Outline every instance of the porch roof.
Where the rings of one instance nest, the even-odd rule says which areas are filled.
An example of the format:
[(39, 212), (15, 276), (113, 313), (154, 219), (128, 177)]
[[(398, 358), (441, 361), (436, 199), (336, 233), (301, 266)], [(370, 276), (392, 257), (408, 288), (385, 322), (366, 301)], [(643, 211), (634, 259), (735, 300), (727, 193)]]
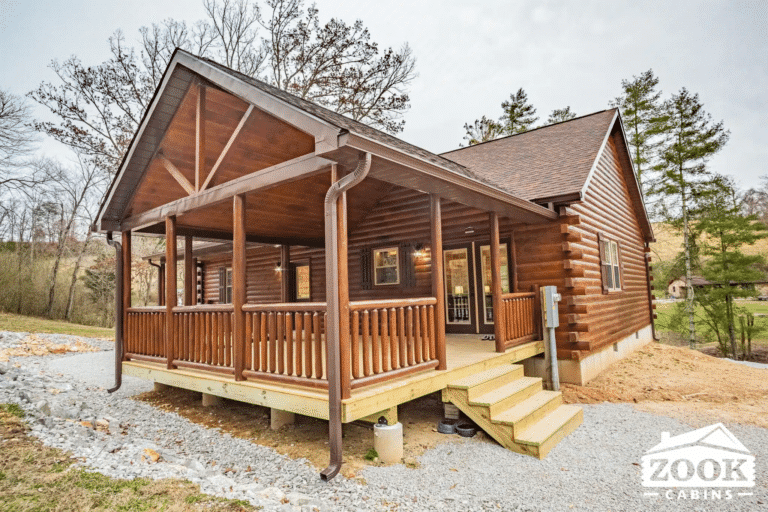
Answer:
[[(270, 215), (295, 228), (282, 238), (273, 231), (249, 232), (251, 242), (322, 244), (322, 196), (330, 184), (328, 170), (333, 162), (350, 171), (361, 153), (368, 152), (374, 156), (369, 178), (353, 190), (359, 201), (349, 203), (363, 214), (395, 184), (485, 210), (494, 211), (519, 223), (539, 223), (557, 218), (557, 213), (515, 195), (479, 177), (461, 165), (375, 129), (211, 61), (177, 49), (102, 204), (94, 229), (102, 231), (142, 230), (151, 233), (162, 233), (161, 220), (170, 215), (185, 216), (178, 233), (210, 238), (224, 238), (222, 232), (228, 231), (226, 200), (238, 194), (270, 191), (266, 202), (283, 210), (262, 211), (261, 222)], [(195, 105), (201, 109), (197, 83), (205, 87), (214, 106), (202, 107), (210, 130), (203, 168), (211, 169), (209, 178), (196, 176)], [(191, 188), (196, 178), (211, 185)], [(286, 197), (298, 208), (286, 208)], [(240, 129), (245, 136), (235, 139)], [(351, 211), (350, 226), (356, 221)], [(214, 178), (214, 169), (221, 169)], [(195, 232), (185, 229), (195, 226)]]

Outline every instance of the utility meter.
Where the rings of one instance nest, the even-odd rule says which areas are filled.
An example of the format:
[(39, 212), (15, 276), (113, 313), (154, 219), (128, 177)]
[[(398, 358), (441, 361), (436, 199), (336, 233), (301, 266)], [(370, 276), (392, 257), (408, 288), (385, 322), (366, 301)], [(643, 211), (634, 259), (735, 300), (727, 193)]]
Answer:
[(544, 294), (544, 308), (546, 327), (549, 328), (556, 328), (559, 326), (558, 303), (561, 299), (561, 295), (557, 291), (557, 286), (543, 286)]

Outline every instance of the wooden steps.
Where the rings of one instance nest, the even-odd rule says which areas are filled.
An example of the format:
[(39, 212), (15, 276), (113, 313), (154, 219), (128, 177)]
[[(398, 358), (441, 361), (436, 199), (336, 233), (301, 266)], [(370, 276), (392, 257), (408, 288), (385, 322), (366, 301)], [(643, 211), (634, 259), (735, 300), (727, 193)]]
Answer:
[(584, 419), (581, 407), (563, 404), (561, 392), (544, 390), (540, 378), (524, 377), (521, 365), (504, 365), (451, 382), (443, 392), (443, 400), (451, 402), (503, 446), (517, 452), (542, 458), (561, 440), (580, 425)]

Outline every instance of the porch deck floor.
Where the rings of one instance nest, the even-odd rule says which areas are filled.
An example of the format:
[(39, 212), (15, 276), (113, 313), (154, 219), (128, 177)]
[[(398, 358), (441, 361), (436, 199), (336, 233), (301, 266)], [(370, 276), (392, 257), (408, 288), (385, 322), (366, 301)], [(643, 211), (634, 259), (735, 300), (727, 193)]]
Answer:
[[(342, 418), (345, 423), (372, 415), (430, 393), (444, 389), (450, 382), (504, 364), (511, 364), (544, 352), (544, 341), (531, 341), (508, 349), (503, 353), (495, 352), (494, 341), (482, 340), (482, 335), (446, 334), (447, 371), (431, 370), (352, 390), (351, 397), (342, 401)], [(125, 374), (172, 386), (220, 396), (235, 400), (274, 408), (323, 419), (328, 419), (328, 391), (255, 380), (235, 381), (232, 376), (200, 370), (184, 368), (169, 370), (160, 364), (141, 361), (128, 361), (123, 363), (123, 370)]]

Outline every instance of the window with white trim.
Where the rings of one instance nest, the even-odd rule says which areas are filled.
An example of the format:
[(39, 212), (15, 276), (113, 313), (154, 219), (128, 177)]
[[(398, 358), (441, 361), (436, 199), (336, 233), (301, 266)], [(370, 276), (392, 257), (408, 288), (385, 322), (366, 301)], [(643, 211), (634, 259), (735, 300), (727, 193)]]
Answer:
[(395, 285), (400, 283), (400, 268), (399, 247), (386, 247), (388, 248), (374, 249), (373, 252), (374, 284), (378, 286), (383, 285)]
[(603, 283), (603, 290), (608, 292), (621, 290), (621, 276), (619, 260), (619, 249), (617, 241), (601, 237), (600, 242), (601, 271)]

